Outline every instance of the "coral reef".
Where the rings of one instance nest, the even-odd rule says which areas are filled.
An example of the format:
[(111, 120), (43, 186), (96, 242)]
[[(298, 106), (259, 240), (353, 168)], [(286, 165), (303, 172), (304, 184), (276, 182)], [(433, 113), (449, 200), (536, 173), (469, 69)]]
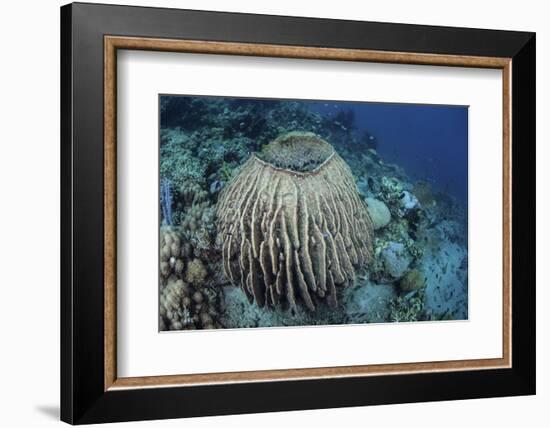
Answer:
[(288, 170), (295, 172), (312, 172), (320, 166), (332, 156), (334, 152), (333, 148), (327, 142), (326, 144), (313, 133), (298, 132), (294, 131), (281, 136), (262, 148), (261, 152), (257, 154), (257, 157), (275, 167)]
[(411, 258), (403, 244), (396, 242), (390, 242), (386, 248), (382, 251), (382, 255), (386, 272), (395, 279), (401, 278), (407, 270), (411, 262)]
[(401, 202), (401, 206), (402, 206), (404, 210), (411, 210), (418, 207), (418, 201), (416, 197), (408, 191), (404, 190), (402, 193), (400, 200)]
[(187, 182), (184, 182), (180, 185), (179, 190), (179, 199), (183, 206), (183, 207), (187, 207), (196, 205), (204, 202), (208, 202), (208, 194), (198, 183), (191, 181)]
[(162, 219), (162, 223), (166, 225), (173, 225), (172, 214), (172, 196), (170, 184), (169, 180), (163, 180), (160, 186), (160, 199)]
[(346, 309), (346, 323), (378, 323), (390, 321), (390, 305), (397, 296), (397, 289), (391, 284), (376, 284), (366, 280), (364, 283), (359, 284), (355, 287), (347, 289), (344, 294), (343, 299)]
[(406, 292), (415, 290), (423, 288), (425, 285), (425, 276), (420, 270), (416, 269), (412, 269), (401, 279), (399, 284), (401, 290)]
[[(221, 98), (162, 96), (160, 142), (160, 330), (169, 330), (394, 322), (468, 318), (467, 236), (467, 206), (446, 192), (444, 183), (412, 180), (402, 167), (388, 160), (385, 140), (360, 127), (353, 112), (344, 108), (325, 114), (315, 113), (304, 102)], [(356, 240), (364, 233), (341, 229), (355, 219), (343, 201), (347, 196), (369, 211), (361, 227), (369, 231), (367, 242)], [(326, 173), (339, 162), (342, 167), (337, 181), (346, 176), (346, 184), (331, 192), (334, 180), (329, 181)], [(319, 195), (317, 200), (306, 197), (304, 191)], [(323, 186), (312, 184), (314, 179), (324, 179)], [(317, 140), (330, 141), (330, 145), (314, 144)]]
[(214, 306), (211, 291), (209, 296), (208, 292), (194, 287), (180, 279), (173, 276), (167, 280), (165, 285), (161, 286), (160, 295), (160, 315), (159, 326), (161, 331), (166, 330), (172, 330), (211, 329), (221, 327), (217, 321), (218, 313)]
[(389, 308), (389, 320), (392, 322), (411, 322), (423, 320), (425, 316), (424, 311), (425, 311), (424, 304), (424, 296), (420, 293), (415, 293), (413, 294), (395, 297), (390, 303)]
[(208, 275), (208, 271), (200, 259), (192, 257), (193, 251), (191, 244), (187, 242), (184, 234), (180, 228), (163, 226), (160, 230), (160, 313), (159, 326), (160, 330), (205, 329), (217, 328), (221, 326), (218, 321), (218, 297), (215, 291), (206, 286), (205, 280)]
[(181, 233), (176, 228), (168, 226), (169, 227), (161, 227), (160, 234), (160, 271), (161, 281), (166, 279), (173, 274), (180, 275), (184, 268), (186, 258), (191, 254), (191, 248), (187, 243), (183, 243)]
[(222, 245), (225, 272), (234, 284), (239, 284), (246, 294), (261, 307), (266, 303), (275, 307), (283, 298), (294, 310), (298, 300), (312, 310), (316, 308), (315, 300), (325, 299), (334, 307), (337, 302), (336, 287), (354, 283), (355, 269), (367, 263), (371, 253), (372, 224), (365, 204), (358, 195), (352, 173), (347, 165), (328, 143), (311, 133), (293, 133), (280, 136), (258, 156), (254, 155), (247, 161), (233, 181), (222, 191), (218, 203), (219, 235)]
[(391, 220), (391, 215), (390, 211), (384, 203), (384, 202), (374, 198), (366, 198), (365, 201), (367, 204), (368, 209), (373, 225), (374, 231), (382, 228), (389, 224)]
[(468, 315), (467, 310), (468, 306), (467, 279), (467, 249), (459, 242), (453, 242), (454, 235), (465, 236), (464, 232), (458, 232), (462, 227), (456, 222), (445, 220), (428, 229), (423, 230), (419, 238), (425, 244), (425, 252), (419, 263), (425, 266), (424, 271), (426, 278), (425, 301), (427, 316), (431, 319), (440, 319), (445, 316), (455, 319), (466, 319)]
[(198, 204), (193, 205), (185, 210), (180, 217), (180, 227), (187, 240), (192, 246), (197, 255), (201, 255), (207, 258), (212, 255), (213, 247), (215, 240), (215, 207), (211, 206), (209, 200)]
[[(281, 305), (274, 308), (259, 307), (258, 305), (250, 303), (245, 293), (238, 287), (231, 285), (222, 288), (222, 304), (223, 310), (220, 315), (219, 321), (223, 326), (254, 327), (284, 326), (324, 325), (348, 323), (346, 311), (335, 310), (328, 305), (319, 305), (314, 313), (302, 305), (297, 305), (294, 309), (286, 308)], [(352, 287), (343, 288), (343, 297), (344, 299), (346, 290), (351, 290)]]

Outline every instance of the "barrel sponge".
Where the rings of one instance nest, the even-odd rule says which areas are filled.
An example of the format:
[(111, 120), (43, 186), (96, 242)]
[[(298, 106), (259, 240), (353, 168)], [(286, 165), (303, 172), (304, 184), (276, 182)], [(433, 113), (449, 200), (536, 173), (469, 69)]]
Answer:
[(330, 144), (311, 133), (292, 132), (276, 139), (259, 154), (253, 154), (223, 190), (217, 205), (218, 237), (222, 246), (224, 271), (232, 283), (241, 286), (251, 302), (255, 301), (260, 306), (275, 306), (285, 301), (294, 311), (298, 302), (313, 311), (319, 301), (327, 301), (332, 307), (337, 304), (336, 287), (354, 283), (355, 269), (367, 264), (372, 252), (372, 223), (365, 204), (358, 194), (352, 173), (345, 161), (336, 153)]
[(257, 156), (267, 162), (278, 168), (290, 170), (297, 172), (310, 172), (317, 168), (333, 154), (334, 150), (331, 145), (318, 138), (315, 134), (303, 132), (290, 132), (279, 137), (265, 147)]

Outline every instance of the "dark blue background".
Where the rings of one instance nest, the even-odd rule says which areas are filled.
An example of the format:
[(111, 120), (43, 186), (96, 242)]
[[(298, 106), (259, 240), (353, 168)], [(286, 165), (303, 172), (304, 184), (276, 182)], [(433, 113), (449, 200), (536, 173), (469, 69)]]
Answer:
[(415, 179), (429, 181), (436, 189), (447, 192), (467, 203), (468, 187), (468, 108), (464, 106), (455, 106), (408, 104), (374, 103), (328, 102), (311, 102), (311, 109), (324, 115), (335, 116), (339, 110), (350, 110), (354, 112), (356, 125), (359, 131), (366, 130), (376, 137), (378, 145), (377, 150), (385, 162), (391, 162), (402, 166), (409, 175)]

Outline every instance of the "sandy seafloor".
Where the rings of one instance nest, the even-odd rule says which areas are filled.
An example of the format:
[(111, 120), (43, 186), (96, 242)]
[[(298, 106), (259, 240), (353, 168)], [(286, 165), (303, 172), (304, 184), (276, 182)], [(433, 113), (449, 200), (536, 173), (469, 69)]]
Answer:
[[(434, 173), (426, 177), (413, 176), (396, 161), (387, 162), (381, 154), (385, 142), (368, 131), (369, 122), (361, 123), (355, 114), (343, 106), (335, 113), (327, 115), (302, 103), (166, 96), (161, 98), (160, 163), (160, 193), (161, 223), (160, 238), (159, 325), (161, 330), (259, 327), (448, 320), (462, 320), (468, 318), (467, 207), (464, 199), (450, 192), (445, 184), (433, 179)], [(216, 204), (219, 195), (249, 157), (278, 136), (290, 131), (311, 131), (330, 143), (351, 168), (360, 197), (366, 201), (375, 225), (372, 261), (357, 271), (354, 284), (338, 290), (338, 305), (335, 309), (322, 304), (313, 312), (300, 305), (294, 313), (284, 303), (276, 307), (259, 307), (248, 299), (240, 288), (231, 284), (223, 272), (219, 241), (216, 226)], [(433, 157), (426, 155), (433, 167)]]

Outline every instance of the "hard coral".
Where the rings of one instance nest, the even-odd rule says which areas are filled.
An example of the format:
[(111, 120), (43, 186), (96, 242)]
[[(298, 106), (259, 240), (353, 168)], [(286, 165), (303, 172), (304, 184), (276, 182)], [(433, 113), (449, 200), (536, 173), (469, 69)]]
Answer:
[(201, 260), (191, 256), (193, 252), (185, 235), (180, 228), (172, 227), (161, 227), (160, 232), (160, 317), (159, 324), (160, 330), (207, 329), (220, 327), (216, 308), (217, 302), (217, 296), (205, 285), (208, 272)]
[(209, 297), (206, 290), (197, 290), (191, 285), (176, 276), (171, 276), (167, 281), (165, 285), (161, 287), (160, 300), (160, 330), (167, 330), (213, 329), (220, 326), (216, 320), (218, 316), (213, 298)]
[(402, 277), (408, 268), (411, 262), (411, 259), (404, 244), (396, 242), (390, 242), (387, 247), (382, 250), (382, 256), (386, 272), (392, 277), (397, 279)]
[(369, 213), (373, 223), (374, 231), (382, 228), (389, 224), (391, 220), (391, 215), (390, 211), (384, 202), (377, 199), (371, 198), (367, 198), (366, 201), (368, 208)]
[(294, 132), (290, 132), (279, 137), (263, 148), (262, 152), (258, 154), (259, 158), (279, 168), (290, 170), (296, 172), (310, 172), (317, 168), (331, 156), (334, 151), (330, 144), (320, 144), (320, 140), (314, 133)]
[(355, 268), (363, 265), (369, 260), (372, 249), (372, 223), (365, 204), (358, 195), (353, 176), (348, 166), (334, 150), (330, 144), (311, 133), (293, 132), (278, 138), (259, 155), (252, 155), (238, 174), (221, 193), (217, 208), (219, 235), (222, 243), (224, 270), (233, 284), (239, 284), (251, 300), (262, 306), (266, 303), (273, 306), (285, 299), (294, 310), (298, 300), (311, 310), (315, 310), (315, 300), (326, 299), (331, 306), (337, 303), (336, 286), (344, 286), (354, 281)]
[(194, 285), (199, 287), (203, 285), (206, 277), (207, 277), (208, 273), (201, 260), (196, 258), (188, 263), (187, 269), (185, 275), (185, 280), (190, 283)]
[(166, 278), (172, 274), (177, 273), (182, 271), (184, 266), (184, 262), (190, 251), (189, 246), (182, 242), (182, 235), (180, 230), (176, 227), (164, 226), (160, 230), (160, 272), (161, 278)]

